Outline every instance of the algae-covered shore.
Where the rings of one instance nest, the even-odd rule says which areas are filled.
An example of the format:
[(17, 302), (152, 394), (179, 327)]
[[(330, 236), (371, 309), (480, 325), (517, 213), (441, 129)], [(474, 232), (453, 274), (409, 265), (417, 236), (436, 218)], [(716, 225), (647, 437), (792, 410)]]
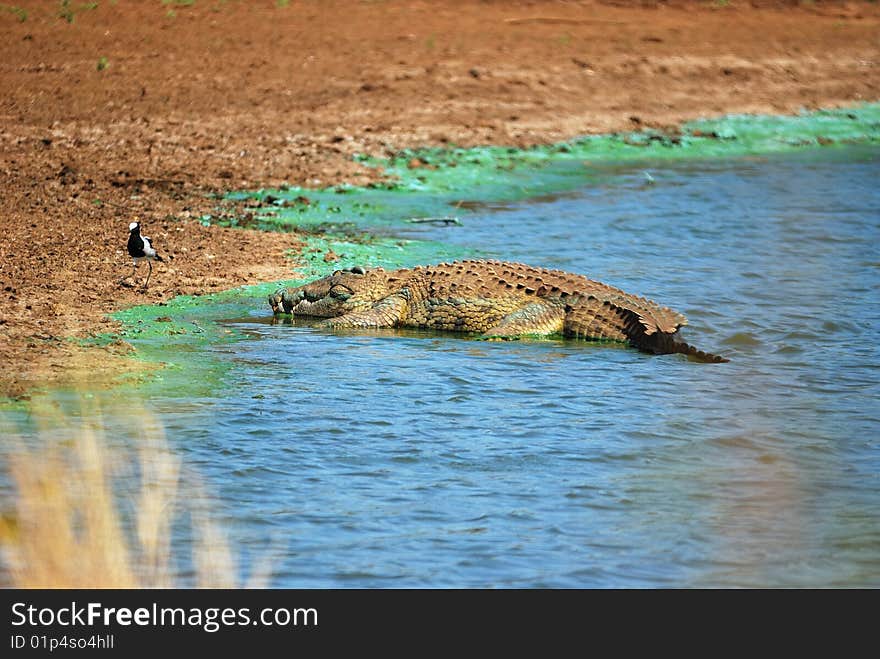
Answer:
[[(0, 15), (4, 31), (0, 155), (0, 396), (23, 396), (34, 387), (82, 380), (93, 386), (145, 371), (144, 360), (164, 361), (150, 349), (149, 335), (162, 344), (221, 339), (223, 330), (203, 320), (205, 306), (225, 318), (246, 307), (278, 282), (308, 276), (351, 259), (393, 265), (457, 255), (442, 247), (351, 237), (351, 232), (417, 215), (467, 214), (467, 201), (520, 197), (582, 184), (591, 163), (613, 159), (732, 156), (878, 140), (878, 31), (880, 12), (876, 4), (819, 2), (805, 6), (683, 3), (605, 5), (601, 3), (388, 3), (192, 3), (170, 15), (161, 3), (85, 6), (68, 22), (44, 2)], [(156, 267), (149, 292), (118, 285), (129, 266), (124, 247), (128, 223), (137, 217), (169, 261)]]
[[(771, 157), (799, 151), (880, 144), (880, 104), (865, 104), (843, 109), (812, 112), (793, 116), (733, 116), (684, 124), (673, 131), (644, 131), (592, 136), (525, 149), (493, 147), (409, 149), (385, 159), (369, 159), (369, 164), (386, 172), (387, 180), (367, 186), (336, 186), (314, 190), (288, 186), (231, 193), (228, 197), (242, 205), (238, 215), (202, 215), (202, 224), (236, 225), (245, 213), (252, 224), (269, 231), (298, 232), (300, 247), (291, 253), (299, 272), (290, 278), (201, 295), (182, 295), (158, 304), (137, 305), (111, 314), (122, 328), (93, 338), (83, 344), (95, 346), (121, 344), (134, 347), (135, 364), (128, 360), (134, 380), (139, 386), (147, 383), (166, 394), (187, 396), (219, 388), (230, 362), (212, 356), (208, 348), (239, 338), (238, 331), (222, 321), (262, 313), (268, 318), (270, 313), (264, 299), (281, 285), (295, 284), (327, 274), (334, 269), (357, 265), (396, 268), (473, 256), (505, 257), (496, 253), (483, 253), (482, 247), (401, 237), (401, 229), (421, 221), (461, 224), (493, 203), (556, 195), (586, 185), (597, 184), (626, 163), (659, 171), (670, 161), (706, 161), (715, 158)], [(645, 185), (652, 185), (653, 177), (644, 170)]]

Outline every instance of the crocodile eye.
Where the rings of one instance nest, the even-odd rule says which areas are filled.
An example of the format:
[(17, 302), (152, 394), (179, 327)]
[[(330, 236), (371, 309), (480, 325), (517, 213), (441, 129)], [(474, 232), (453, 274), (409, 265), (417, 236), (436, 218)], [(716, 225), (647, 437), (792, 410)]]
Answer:
[(343, 300), (347, 299), (352, 296), (352, 291), (346, 287), (342, 285), (335, 285), (329, 290), (329, 295), (333, 298), (339, 300)]

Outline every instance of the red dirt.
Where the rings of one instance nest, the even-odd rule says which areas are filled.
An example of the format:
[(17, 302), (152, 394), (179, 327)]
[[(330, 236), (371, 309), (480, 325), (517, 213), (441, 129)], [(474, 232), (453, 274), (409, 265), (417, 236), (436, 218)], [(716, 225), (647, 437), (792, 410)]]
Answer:
[[(364, 183), (376, 175), (351, 161), (357, 151), (378, 154), (405, 146), (488, 143), (522, 145), (554, 141), (582, 134), (676, 124), (684, 119), (735, 112), (784, 113), (878, 99), (880, 95), (880, 7), (877, 3), (693, 2), (448, 2), (354, 1), (227, 2), (199, 0), (191, 6), (154, 1), (135, 4), (102, 2), (93, 10), (80, 3), (72, 23), (58, 15), (59, 3), (26, 2), (24, 22), (10, 9), (0, 9), (0, 369), (0, 395), (20, 396), (35, 384), (56, 382), (97, 371), (113, 374), (124, 368), (126, 345), (84, 350), (65, 339), (113, 329), (105, 314), (131, 304), (165, 300), (178, 293), (203, 293), (248, 283), (293, 277), (293, 264), (283, 253), (297, 245), (296, 236), (205, 227), (193, 219), (217, 206), (209, 193), (284, 183), (314, 186), (343, 182)], [(169, 262), (156, 265), (148, 293), (118, 284), (131, 267), (125, 249), (128, 223), (137, 217)]]

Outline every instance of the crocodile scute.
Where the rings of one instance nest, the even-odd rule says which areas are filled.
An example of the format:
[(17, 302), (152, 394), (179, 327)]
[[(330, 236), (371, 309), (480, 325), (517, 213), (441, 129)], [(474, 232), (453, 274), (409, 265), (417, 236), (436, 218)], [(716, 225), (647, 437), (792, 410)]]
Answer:
[(727, 362), (723, 357), (698, 350), (679, 339), (678, 330), (688, 322), (682, 314), (649, 300), (577, 274), (509, 262), (490, 260), (466, 260), (397, 270), (356, 267), (337, 271), (325, 277), (301, 286), (283, 288), (268, 297), (273, 313), (322, 318), (321, 325), (332, 328), (363, 328), (404, 327), (478, 333), (487, 339), (515, 339), (520, 337), (557, 335), (572, 338), (626, 342), (642, 351), (658, 354), (682, 353), (703, 362)]

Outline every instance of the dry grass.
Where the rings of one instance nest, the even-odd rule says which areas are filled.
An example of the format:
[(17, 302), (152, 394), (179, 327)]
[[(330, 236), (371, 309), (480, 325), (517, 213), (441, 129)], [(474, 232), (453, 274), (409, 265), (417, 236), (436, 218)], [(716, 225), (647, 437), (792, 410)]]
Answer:
[[(173, 587), (180, 585), (179, 564), (174, 554), (172, 524), (179, 514), (190, 514), (196, 583), (200, 587), (235, 587), (237, 583), (235, 562), (224, 533), (212, 522), (203, 505), (189, 503), (206, 500), (203, 492), (182, 483), (196, 482), (168, 446), (160, 423), (144, 409), (124, 411), (142, 431), (137, 449), (111, 447), (99, 426), (84, 424), (72, 440), (62, 442), (52, 436), (51, 427), (60, 428), (65, 420), (51, 407), (35, 410), (33, 415), (45, 424), (36, 441), (5, 432), (11, 443), (8, 471), (16, 490), (13, 506), (0, 521), (0, 537), (5, 581), (19, 588), (136, 588)], [(266, 569), (258, 569), (260, 582), (248, 586), (265, 586)], [(101, 420), (100, 411), (90, 410), (82, 417)]]

